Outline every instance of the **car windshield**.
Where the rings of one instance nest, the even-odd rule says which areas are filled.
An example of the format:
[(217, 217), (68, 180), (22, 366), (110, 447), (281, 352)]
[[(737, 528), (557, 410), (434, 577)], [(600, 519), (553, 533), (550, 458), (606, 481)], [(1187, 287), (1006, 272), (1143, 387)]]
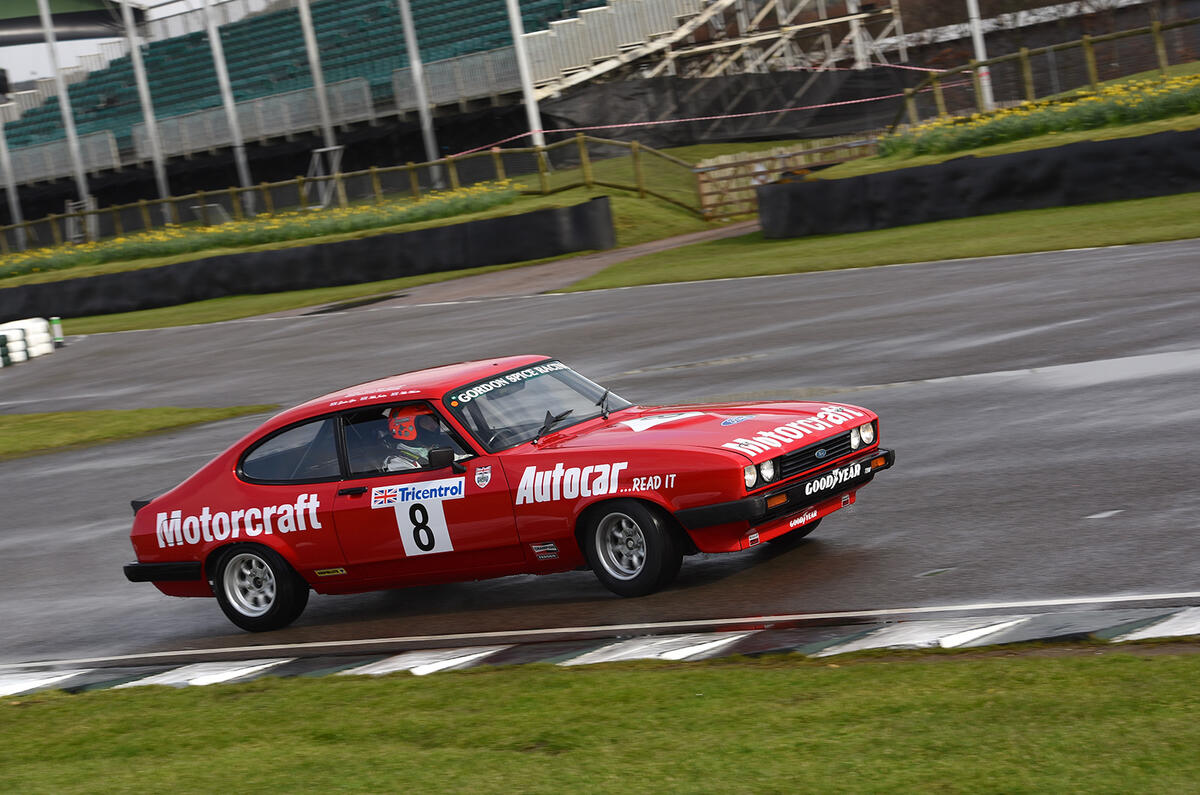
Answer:
[(519, 368), (486, 380), (467, 384), (448, 393), (443, 400), (447, 408), (490, 453), (507, 449), (534, 439), (542, 435), (630, 406), (629, 402), (599, 386), (557, 361), (548, 361), (524, 368)]

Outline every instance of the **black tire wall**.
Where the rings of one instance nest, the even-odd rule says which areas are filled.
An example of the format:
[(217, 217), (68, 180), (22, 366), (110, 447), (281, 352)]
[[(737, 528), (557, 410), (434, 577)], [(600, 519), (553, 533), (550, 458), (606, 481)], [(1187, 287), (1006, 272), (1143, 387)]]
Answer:
[(0, 321), (28, 317), (78, 317), (163, 307), (238, 294), (260, 294), (376, 281), (399, 277), (545, 258), (575, 251), (607, 249), (616, 245), (609, 198), (600, 197), (577, 205), (406, 232), (297, 248), (241, 253), (190, 261), (169, 266), (9, 288), (0, 290)]
[(757, 188), (760, 218), (765, 238), (781, 238), (860, 231), (1005, 212), (1160, 196), (1200, 190), (1200, 131), (1183, 131), (1132, 138), (1084, 142), (1053, 148), (986, 157), (965, 156), (938, 164), (843, 179), (771, 184)]

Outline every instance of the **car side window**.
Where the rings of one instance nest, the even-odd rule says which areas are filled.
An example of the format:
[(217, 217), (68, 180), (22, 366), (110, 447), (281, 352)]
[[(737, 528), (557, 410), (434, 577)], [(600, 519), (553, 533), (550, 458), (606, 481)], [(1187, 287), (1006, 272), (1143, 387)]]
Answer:
[(341, 474), (337, 455), (334, 429), (336, 424), (334, 418), (326, 418), (295, 426), (271, 437), (254, 447), (244, 457), (240, 466), (243, 476), (250, 480), (274, 482), (297, 482), (338, 479)]
[(426, 403), (408, 403), (396, 405), (375, 406), (345, 413), (343, 417), (343, 428), (350, 475), (359, 477), (401, 471), (424, 469), (429, 466), (429, 451), (438, 448), (447, 448), (453, 450), (457, 461), (474, 455), (452, 431), (442, 418)]

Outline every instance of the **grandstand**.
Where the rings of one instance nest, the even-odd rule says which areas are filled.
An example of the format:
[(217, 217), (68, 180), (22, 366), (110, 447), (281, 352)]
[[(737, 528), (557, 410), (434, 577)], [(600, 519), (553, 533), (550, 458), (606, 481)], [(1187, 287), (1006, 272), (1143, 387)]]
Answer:
[[(393, 97), (393, 71), (409, 65), (399, 17), (394, 0), (323, 0), (312, 5), (314, 25), (326, 80), (332, 82), (354, 77), (366, 77), (374, 102), (385, 102)], [(238, 20), (220, 28), (235, 99), (241, 101), (312, 87), (297, 8), (287, 8)], [(161, 117), (181, 115), (221, 105), (206, 32), (199, 31), (149, 43), (144, 55), (155, 113)], [(502, 0), (413, 0), (413, 8), (424, 61), (437, 61), (508, 46), (512, 43)], [(111, 129), (121, 151), (132, 148), (132, 127), (142, 120), (130, 57), (125, 55), (68, 88), (80, 135)], [(7, 125), (8, 144), (15, 149), (64, 138), (58, 98), (53, 96)], [(530, 0), (521, 5), (527, 30), (546, 29), (552, 21), (572, 16), (582, 10), (604, 4), (603, 0)], [(463, 26), (464, 16), (472, 19), (469, 29)]]

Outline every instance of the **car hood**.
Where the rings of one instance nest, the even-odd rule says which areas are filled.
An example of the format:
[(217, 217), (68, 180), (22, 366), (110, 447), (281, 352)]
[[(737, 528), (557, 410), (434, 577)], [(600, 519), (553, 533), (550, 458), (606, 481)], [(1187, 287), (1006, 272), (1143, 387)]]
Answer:
[(666, 447), (710, 448), (739, 453), (756, 462), (801, 448), (875, 419), (875, 414), (861, 407), (831, 402), (779, 402), (746, 404), (710, 404), (629, 408), (613, 414), (606, 420), (590, 421), (544, 439), (542, 447), (563, 449), (607, 447), (660, 449)]

